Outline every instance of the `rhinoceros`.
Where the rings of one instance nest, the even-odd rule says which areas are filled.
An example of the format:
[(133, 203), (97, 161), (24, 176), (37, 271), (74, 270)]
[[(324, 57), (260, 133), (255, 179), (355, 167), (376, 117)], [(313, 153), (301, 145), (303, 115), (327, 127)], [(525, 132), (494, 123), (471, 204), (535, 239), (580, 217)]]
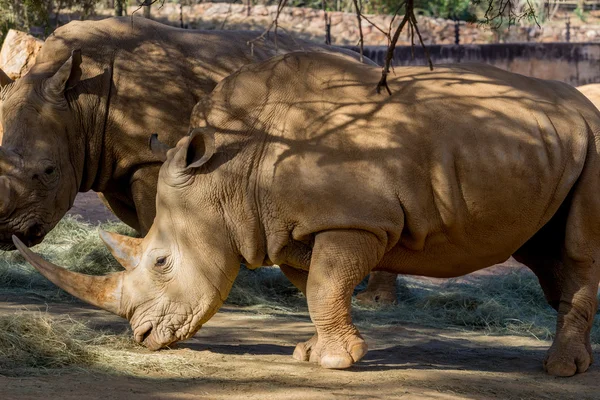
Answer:
[[(396, 287), (397, 273), (379, 272), (370, 275), (367, 288), (356, 296), (357, 300), (363, 304), (372, 305), (386, 305), (395, 304), (397, 300), (397, 285)], [(596, 107), (600, 109), (600, 84), (586, 84), (576, 88), (585, 95)]]
[(147, 147), (148, 132), (156, 130), (166, 133), (162, 139), (172, 146), (187, 133), (191, 111), (200, 98), (211, 91), (220, 80), (245, 64), (299, 48), (339, 52), (358, 57), (354, 52), (315, 44), (279, 35), (277, 48), (273, 39), (257, 41), (253, 47), (247, 44), (259, 36), (257, 32), (223, 31), (196, 31), (173, 28), (147, 19), (123, 17), (98, 21), (72, 22), (58, 29), (45, 43), (37, 57), (36, 64), (27, 75), (15, 82), (0, 70), (0, 119), (4, 129), (0, 154), (0, 248), (12, 249), (11, 235), (15, 234), (30, 245), (39, 243), (71, 207), (77, 192), (93, 190), (102, 194), (106, 203), (120, 219), (145, 235), (154, 220), (156, 183), (161, 162)]
[(457, 277), (504, 261), (512, 255), (536, 273), (549, 304), (558, 311), (557, 334), (543, 364), (551, 375), (568, 376), (585, 371), (592, 362), (590, 331), (597, 305), (600, 247), (600, 113), (579, 91), (565, 84), (525, 77), (485, 65), (470, 64), (440, 65), (433, 72), (423, 67), (399, 67), (388, 83), (393, 95), (375, 93), (381, 70), (330, 54), (292, 53), (245, 67), (225, 79), (193, 109), (190, 134), (168, 151), (159, 175), (156, 218), (146, 238), (137, 239), (104, 232), (102, 237), (127, 271), (99, 277), (75, 273), (45, 261), (14, 237), (15, 244), (28, 261), (55, 284), (85, 301), (129, 319), (136, 340), (155, 350), (191, 336), (222, 306), (243, 261), (252, 268), (277, 263), (305, 296), (316, 333), (310, 340), (297, 344), (293, 358), (317, 362), (325, 368), (346, 368), (363, 358), (368, 347), (350, 317), (352, 289), (372, 270), (437, 277)]
[(577, 89), (581, 92), (598, 108), (600, 107), (600, 84), (588, 84), (586, 85), (578, 86)]

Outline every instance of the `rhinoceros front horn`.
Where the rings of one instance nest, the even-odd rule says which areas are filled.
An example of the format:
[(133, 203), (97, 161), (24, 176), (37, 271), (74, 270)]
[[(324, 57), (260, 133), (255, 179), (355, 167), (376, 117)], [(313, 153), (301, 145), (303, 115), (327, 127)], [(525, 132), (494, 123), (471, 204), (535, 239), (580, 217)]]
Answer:
[(13, 235), (12, 240), (18, 250), (28, 262), (38, 270), (43, 275), (57, 286), (74, 296), (90, 304), (98, 307), (120, 316), (125, 317), (124, 311), (121, 308), (121, 301), (122, 281), (124, 277), (124, 272), (119, 272), (103, 276), (91, 276), (73, 272), (57, 266), (43, 259), (39, 256), (31, 251), (23, 242)]

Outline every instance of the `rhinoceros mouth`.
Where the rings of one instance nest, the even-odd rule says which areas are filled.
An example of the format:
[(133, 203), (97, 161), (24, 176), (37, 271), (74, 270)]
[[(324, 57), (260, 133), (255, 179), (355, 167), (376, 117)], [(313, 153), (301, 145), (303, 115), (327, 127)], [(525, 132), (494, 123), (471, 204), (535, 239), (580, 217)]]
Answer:
[(184, 336), (180, 337), (169, 331), (166, 332), (160, 329), (157, 329), (151, 322), (147, 322), (134, 329), (134, 337), (135, 341), (143, 345), (151, 351), (156, 351), (164, 348), (168, 348), (178, 342), (193, 336), (200, 328), (197, 329)]

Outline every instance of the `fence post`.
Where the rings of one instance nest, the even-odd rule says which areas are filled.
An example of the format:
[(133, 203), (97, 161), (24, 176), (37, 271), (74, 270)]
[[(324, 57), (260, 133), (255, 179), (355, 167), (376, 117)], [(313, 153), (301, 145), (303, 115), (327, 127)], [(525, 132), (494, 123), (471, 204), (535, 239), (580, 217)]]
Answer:
[(179, 15), (180, 23), (180, 28), (184, 28), (183, 17), (183, 0), (180, 0), (180, 11)]
[(115, 12), (115, 16), (123, 16), (123, 1), (125, 0), (115, 0), (115, 4), (114, 6)]
[(331, 20), (326, 10), (326, 1), (322, 0), (322, 8), (324, 12), (325, 30), (325, 44), (327, 45), (331, 45)]
[(460, 45), (460, 24), (459, 20), (455, 20), (455, 45)]
[(567, 17), (566, 24), (566, 42), (570, 42), (570, 17)]

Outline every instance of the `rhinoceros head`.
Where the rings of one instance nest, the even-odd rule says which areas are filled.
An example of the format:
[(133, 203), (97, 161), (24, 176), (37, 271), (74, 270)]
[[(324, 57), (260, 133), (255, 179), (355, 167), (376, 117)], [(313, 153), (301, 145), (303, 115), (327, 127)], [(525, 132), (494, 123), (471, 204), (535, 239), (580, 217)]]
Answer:
[[(169, 155), (160, 172), (157, 200), (157, 215), (147, 236), (142, 239), (130, 238), (113, 233), (101, 232), (101, 238), (125, 270), (105, 276), (90, 276), (76, 273), (51, 264), (33, 253), (15, 237), (15, 245), (28, 261), (52, 282), (73, 295), (87, 302), (129, 319), (136, 340), (151, 349), (156, 350), (192, 336), (219, 308), (228, 294), (239, 269), (240, 258), (216, 208), (205, 202), (206, 198), (198, 197), (193, 185), (188, 184), (194, 177), (194, 169), (205, 163), (214, 151), (214, 143), (210, 135), (195, 134), (182, 140), (175, 149), (169, 151)], [(202, 203), (202, 213), (194, 213), (191, 208), (197, 202)]]
[(40, 242), (72, 205), (80, 177), (81, 161), (74, 158), (73, 149), (80, 143), (70, 143), (67, 136), (73, 125), (72, 111), (66, 99), (65, 90), (77, 74), (72, 72), (80, 67), (76, 61), (81, 57), (75, 52), (58, 70), (48, 71), (48, 68), (39, 68), (13, 83), (2, 71), (0, 75), (0, 119), (3, 130), (0, 152), (0, 249), (12, 249), (11, 235), (15, 234), (31, 245)]

